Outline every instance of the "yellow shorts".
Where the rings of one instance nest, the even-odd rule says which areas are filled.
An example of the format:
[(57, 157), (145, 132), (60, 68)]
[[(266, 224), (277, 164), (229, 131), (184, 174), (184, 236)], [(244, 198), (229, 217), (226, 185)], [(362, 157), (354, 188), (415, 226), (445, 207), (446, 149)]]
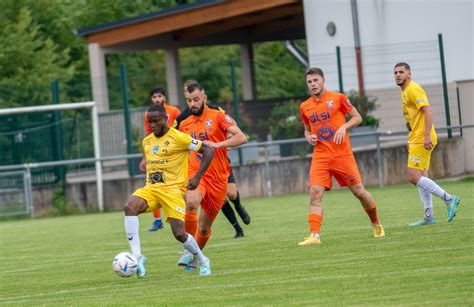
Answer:
[(424, 148), (424, 144), (409, 144), (408, 149), (408, 158), (407, 167), (409, 168), (421, 170), (427, 170), (429, 169), (431, 154), (436, 145), (434, 144), (433, 148), (429, 150)]
[(152, 212), (159, 208), (163, 208), (164, 211), (167, 217), (167, 222), (169, 222), (169, 218), (174, 218), (183, 221), (185, 216), (186, 208), (184, 200), (184, 193), (176, 191), (172, 191), (161, 188), (150, 188), (146, 186), (138, 189), (132, 194), (143, 199), (147, 202), (148, 207), (146, 212)]

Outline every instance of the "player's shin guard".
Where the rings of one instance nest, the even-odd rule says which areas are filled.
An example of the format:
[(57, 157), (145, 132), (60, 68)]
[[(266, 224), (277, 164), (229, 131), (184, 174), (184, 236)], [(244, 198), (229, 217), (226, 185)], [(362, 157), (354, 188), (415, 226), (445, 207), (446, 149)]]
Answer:
[(196, 237), (196, 241), (199, 247), (203, 250), (208, 241), (212, 234), (212, 230), (211, 230), (205, 235), (201, 235), (198, 231)]
[(190, 234), (194, 237), (196, 237), (197, 230), (198, 226), (198, 217), (197, 212), (194, 212), (186, 211), (185, 218), (185, 231)]
[(369, 209), (365, 208), (364, 209), (368, 216), (372, 224), (377, 225), (375, 224), (379, 224), (379, 220), (377, 212), (377, 208), (375, 204)]
[(161, 209), (159, 208), (157, 209), (154, 211), (153, 210), (153, 215), (155, 219), (161, 219)]
[(320, 234), (320, 229), (322, 222), (322, 216), (317, 214), (311, 213), (308, 216), (308, 221), (310, 228), (310, 233), (313, 234)]

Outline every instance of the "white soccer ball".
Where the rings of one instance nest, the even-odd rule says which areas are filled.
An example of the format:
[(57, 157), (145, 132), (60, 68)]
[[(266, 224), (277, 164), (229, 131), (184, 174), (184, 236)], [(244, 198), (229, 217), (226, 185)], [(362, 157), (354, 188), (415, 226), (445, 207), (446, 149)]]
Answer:
[(113, 262), (113, 269), (116, 274), (121, 277), (128, 277), (132, 276), (136, 274), (137, 268), (138, 259), (132, 254), (128, 252), (121, 252), (114, 257)]

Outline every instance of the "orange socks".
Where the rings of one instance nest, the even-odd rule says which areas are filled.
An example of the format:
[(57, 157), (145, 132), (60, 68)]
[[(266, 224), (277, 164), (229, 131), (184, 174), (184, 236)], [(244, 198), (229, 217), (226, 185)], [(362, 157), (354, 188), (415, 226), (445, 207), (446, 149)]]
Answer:
[(198, 227), (198, 217), (197, 212), (194, 212), (186, 211), (185, 216), (185, 231), (190, 234), (194, 237), (196, 237), (196, 235)]
[(317, 214), (311, 213), (308, 216), (308, 222), (310, 226), (310, 232), (313, 234), (320, 234), (320, 229), (322, 222), (322, 216)]
[(161, 211), (159, 207), (158, 210), (157, 208), (154, 212), (153, 210), (153, 215), (155, 219), (161, 219)]
[(207, 242), (211, 236), (212, 234), (212, 230), (210, 230), (207, 235), (204, 236), (197, 232), (196, 237), (196, 241), (201, 250), (204, 248)]
[(364, 209), (368, 216), (372, 224), (379, 224), (379, 219), (378, 217), (376, 205), (372, 205), (374, 206), (370, 209), (364, 208)]

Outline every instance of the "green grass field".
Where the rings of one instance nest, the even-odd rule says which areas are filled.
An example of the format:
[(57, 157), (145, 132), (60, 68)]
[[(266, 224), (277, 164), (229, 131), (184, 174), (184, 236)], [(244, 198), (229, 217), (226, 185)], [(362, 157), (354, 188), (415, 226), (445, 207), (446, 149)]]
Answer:
[(286, 305), (419, 305), (474, 305), (474, 179), (443, 183), (443, 188), (462, 197), (457, 217), (450, 223), (446, 223), (446, 206), (434, 197), (436, 225), (414, 229), (406, 226), (421, 217), (422, 209), (416, 187), (407, 185), (369, 189), (378, 203), (379, 213), (386, 232), (386, 238), (374, 239), (368, 219), (358, 202), (348, 190), (338, 190), (325, 194), (325, 217), (322, 229), (322, 245), (306, 248), (296, 246), (307, 234), (308, 194), (247, 200), (243, 201), (252, 217), (252, 223), (244, 228), (246, 237), (233, 240), (234, 231), (222, 214), (216, 221), (213, 235), (204, 252), (212, 261), (213, 276), (200, 277), (195, 273), (185, 273), (176, 263), (179, 257), (180, 245), (172, 237), (169, 226), (155, 234), (147, 231), (152, 219), (151, 214), (140, 216), (142, 249), (149, 259), (147, 278), (143, 279), (117, 277), (112, 270), (112, 259), (119, 251), (129, 251), (123, 225), (123, 213), (119, 212), (32, 220), (6, 221), (0, 223), (2, 271), (1, 275), (0, 304), (37, 305)]

